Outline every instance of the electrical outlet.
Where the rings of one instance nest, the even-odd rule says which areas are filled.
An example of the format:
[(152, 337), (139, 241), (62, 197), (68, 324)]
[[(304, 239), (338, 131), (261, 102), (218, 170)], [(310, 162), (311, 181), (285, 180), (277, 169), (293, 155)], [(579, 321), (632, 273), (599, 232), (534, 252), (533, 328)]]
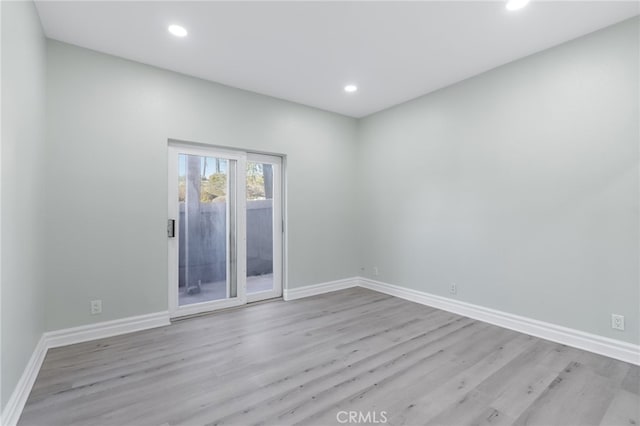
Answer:
[(451, 282), (449, 291), (451, 295), (456, 295), (457, 293), (457, 285), (454, 283), (452, 283)]
[(373, 272), (374, 276), (379, 276), (379, 270), (377, 266), (374, 266), (373, 268)]
[(611, 328), (619, 330), (624, 331), (625, 327), (624, 320), (624, 316), (615, 314), (611, 314)]
[(102, 312), (102, 300), (92, 300), (90, 303), (91, 310), (91, 314), (94, 315), (103, 313)]

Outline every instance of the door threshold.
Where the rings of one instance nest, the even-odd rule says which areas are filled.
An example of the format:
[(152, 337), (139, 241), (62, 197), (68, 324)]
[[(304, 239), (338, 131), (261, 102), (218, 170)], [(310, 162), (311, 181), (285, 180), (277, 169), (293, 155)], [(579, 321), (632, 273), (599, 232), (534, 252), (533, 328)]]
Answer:
[(217, 314), (227, 312), (257, 305), (281, 301), (284, 301), (283, 296), (277, 297), (251, 302), (241, 305), (226, 308), (222, 308), (210, 311), (203, 312), (186, 315), (170, 319), (170, 321), (173, 325), (173, 323), (185, 320), (207, 316), (211, 316)]

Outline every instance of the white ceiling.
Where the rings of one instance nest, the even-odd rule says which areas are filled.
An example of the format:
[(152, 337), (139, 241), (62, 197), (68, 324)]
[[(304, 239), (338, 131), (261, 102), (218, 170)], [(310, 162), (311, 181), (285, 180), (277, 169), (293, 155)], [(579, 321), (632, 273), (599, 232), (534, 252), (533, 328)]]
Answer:
[[(361, 117), (451, 84), (495, 67), (637, 15), (640, 7), (637, 1), (586, 1), (545, 2), (534, 0), (524, 9), (513, 12), (506, 11), (503, 1), (475, 2), (444, 1), (438, 2), (210, 2), (154, 1), (135, 2), (113, 1), (38, 2), (37, 6), (46, 35), (50, 38), (209, 80), (355, 117)], [(166, 27), (173, 22), (182, 25), (190, 32), (186, 38), (180, 39), (169, 34)], [(346, 94), (342, 88), (349, 83), (358, 84), (358, 93)]]

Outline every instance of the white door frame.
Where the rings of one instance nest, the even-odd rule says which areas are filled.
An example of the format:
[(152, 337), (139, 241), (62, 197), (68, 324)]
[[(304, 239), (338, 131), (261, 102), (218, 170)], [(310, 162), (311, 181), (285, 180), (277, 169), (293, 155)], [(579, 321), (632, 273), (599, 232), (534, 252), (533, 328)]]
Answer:
[(273, 168), (273, 206), (272, 215), (273, 221), (272, 225), (273, 233), (273, 286), (272, 290), (251, 294), (247, 294), (247, 302), (253, 302), (282, 296), (283, 288), (283, 259), (284, 255), (283, 246), (283, 224), (284, 220), (283, 213), (283, 192), (282, 175), (283, 177), (282, 157), (279, 156), (253, 153), (247, 153), (247, 161), (265, 164), (271, 164)]
[[(168, 151), (168, 217), (176, 222), (174, 237), (168, 239), (168, 258), (169, 312), (171, 318), (175, 318), (230, 307), (242, 305), (247, 303), (246, 290), (246, 185), (245, 177), (246, 161), (247, 156), (244, 152), (205, 147), (170, 141)], [(235, 266), (237, 291), (237, 297), (179, 306), (179, 296), (178, 280), (179, 268), (179, 228), (178, 224), (179, 216), (178, 187), (178, 154), (184, 154), (222, 158), (236, 161), (234, 197), (236, 201), (235, 216), (236, 259)], [(230, 229), (227, 225), (227, 244), (230, 244), (229, 237)], [(229, 253), (227, 257), (228, 263), (233, 255)], [(231, 223), (227, 219), (227, 224)]]

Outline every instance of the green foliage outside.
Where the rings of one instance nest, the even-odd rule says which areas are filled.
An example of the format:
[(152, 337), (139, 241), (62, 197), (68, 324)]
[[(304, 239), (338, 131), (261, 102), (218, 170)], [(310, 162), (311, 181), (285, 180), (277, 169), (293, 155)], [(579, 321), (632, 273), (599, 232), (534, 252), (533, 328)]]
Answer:
[[(213, 173), (207, 178), (201, 178), (200, 187), (200, 202), (204, 203), (217, 202), (223, 202), (226, 200), (227, 182), (227, 177), (226, 173)], [(262, 164), (252, 163), (247, 163), (247, 200), (256, 200), (265, 199), (265, 185)], [(179, 201), (184, 203), (186, 196), (186, 176), (179, 176)]]
[(247, 200), (256, 200), (265, 199), (265, 185), (264, 178), (263, 165), (256, 163), (247, 163)]

